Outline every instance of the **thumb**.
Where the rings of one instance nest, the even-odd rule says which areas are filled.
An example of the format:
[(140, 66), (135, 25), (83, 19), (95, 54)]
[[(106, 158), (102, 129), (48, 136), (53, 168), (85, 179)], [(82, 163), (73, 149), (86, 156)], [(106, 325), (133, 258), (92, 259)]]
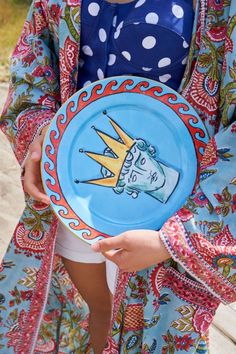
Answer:
[(104, 252), (112, 250), (116, 250), (121, 248), (124, 249), (126, 248), (127, 244), (125, 241), (123, 234), (121, 234), (121, 235), (113, 237), (110, 237), (92, 244), (91, 248), (92, 246), (93, 251), (98, 252)]

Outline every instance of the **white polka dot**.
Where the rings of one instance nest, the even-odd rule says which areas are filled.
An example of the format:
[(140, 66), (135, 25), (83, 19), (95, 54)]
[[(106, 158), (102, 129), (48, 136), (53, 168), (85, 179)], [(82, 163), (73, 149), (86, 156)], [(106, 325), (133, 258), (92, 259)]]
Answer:
[(187, 56), (182, 60), (182, 64), (185, 65), (187, 63), (188, 57)]
[(155, 13), (154, 12), (150, 12), (150, 13), (146, 15), (145, 19), (146, 23), (153, 24), (157, 24), (159, 20), (159, 16)]
[(88, 11), (91, 16), (97, 16), (99, 12), (100, 8), (99, 4), (95, 2), (91, 2), (93, 3), (90, 3), (88, 7)]
[(117, 21), (117, 16), (114, 16), (113, 19), (112, 23), (113, 27), (116, 27)]
[(119, 30), (123, 27), (124, 21), (121, 21), (117, 27), (117, 30)]
[(99, 79), (103, 79), (104, 78), (104, 74), (102, 70), (99, 68), (97, 71), (97, 75)]
[(161, 81), (163, 83), (167, 82), (171, 77), (171, 75), (169, 74), (164, 74), (166, 75), (159, 76), (159, 81)]
[(188, 48), (189, 46), (189, 45), (184, 39), (183, 44), (183, 48)]
[(106, 31), (102, 28), (100, 28), (99, 31), (99, 38), (101, 42), (105, 42), (107, 38), (107, 36)]
[(131, 60), (131, 54), (127, 51), (122, 51), (122, 55), (129, 61)]
[(82, 48), (82, 50), (85, 54), (89, 56), (93, 56), (93, 52), (91, 48), (92, 47), (87, 46), (89, 45), (84, 45)]
[(109, 55), (108, 65), (110, 66), (114, 65), (114, 64), (116, 60), (116, 55), (112, 54)]
[(156, 41), (155, 37), (152, 36), (148, 36), (144, 38), (142, 42), (142, 44), (145, 49), (151, 49), (156, 45)]
[(158, 67), (161, 68), (167, 66), (171, 64), (171, 59), (167, 57), (160, 59), (158, 63)]
[(137, 25), (141, 24), (139, 23), (141, 22), (135, 22), (132, 24)]
[(173, 13), (175, 17), (180, 18), (182, 18), (184, 16), (184, 12), (182, 7), (178, 5), (173, 5), (172, 9), (172, 13)]
[(145, 71), (151, 71), (152, 69), (153, 68), (143, 67), (142, 66), (142, 70)]
[(91, 84), (91, 81), (89, 80), (87, 81), (83, 84), (83, 88), (84, 87), (88, 85)]
[(145, 3), (146, 0), (140, 0), (135, 4), (135, 8), (137, 8), (141, 6)]
[(114, 34), (114, 38), (117, 39), (118, 38), (120, 34), (120, 30), (116, 30), (116, 32)]
[(120, 31), (123, 26), (124, 21), (121, 21), (117, 27), (116, 30), (114, 34), (114, 38), (117, 39), (119, 37), (120, 33)]
[(79, 60), (79, 66), (82, 67), (84, 65), (84, 61), (81, 57)]

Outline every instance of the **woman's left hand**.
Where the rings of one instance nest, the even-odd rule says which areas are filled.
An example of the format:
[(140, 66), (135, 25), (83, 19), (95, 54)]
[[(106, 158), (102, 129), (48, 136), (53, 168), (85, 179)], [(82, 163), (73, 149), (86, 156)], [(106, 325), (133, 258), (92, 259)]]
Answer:
[(131, 272), (141, 270), (171, 258), (162, 241), (157, 231), (147, 230), (136, 230), (132, 231), (128, 231), (117, 236), (108, 238), (100, 241), (92, 245), (92, 249), (96, 252), (102, 252), (105, 257), (115, 263), (121, 270)]

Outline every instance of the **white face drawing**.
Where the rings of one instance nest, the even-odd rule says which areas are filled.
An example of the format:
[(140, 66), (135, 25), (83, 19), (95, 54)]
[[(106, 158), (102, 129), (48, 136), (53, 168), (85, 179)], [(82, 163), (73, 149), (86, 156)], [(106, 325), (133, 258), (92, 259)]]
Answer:
[(160, 163), (150, 156), (147, 151), (141, 151), (135, 144), (131, 150), (129, 154), (132, 155), (132, 163), (129, 169), (129, 171), (125, 176), (124, 181), (126, 186), (141, 192), (141, 191), (146, 192), (151, 192), (159, 189), (163, 187), (165, 183), (166, 177), (162, 167)]
[[(138, 139), (129, 151), (127, 155), (120, 174), (117, 186), (113, 189), (116, 194), (121, 194), (125, 191), (134, 198), (137, 198), (141, 192), (147, 194), (165, 204), (177, 186), (180, 174), (177, 170), (158, 160), (155, 156), (156, 151), (154, 147), (147, 144), (143, 139)], [(102, 176), (106, 178), (112, 175), (110, 171), (103, 167), (101, 168)], [(111, 150), (106, 150), (106, 155), (110, 156), (114, 156)]]

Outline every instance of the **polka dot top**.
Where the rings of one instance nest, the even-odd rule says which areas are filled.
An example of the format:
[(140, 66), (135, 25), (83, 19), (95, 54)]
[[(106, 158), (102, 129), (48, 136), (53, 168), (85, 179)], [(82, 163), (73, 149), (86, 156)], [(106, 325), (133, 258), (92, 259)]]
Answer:
[(111, 3), (105, 0), (82, 0), (81, 37), (81, 47), (78, 89), (90, 83), (102, 78), (120, 75), (135, 75), (157, 80), (176, 90), (179, 86), (185, 69), (191, 37), (194, 13), (192, 4), (192, 0), (136, 0), (125, 4)]

